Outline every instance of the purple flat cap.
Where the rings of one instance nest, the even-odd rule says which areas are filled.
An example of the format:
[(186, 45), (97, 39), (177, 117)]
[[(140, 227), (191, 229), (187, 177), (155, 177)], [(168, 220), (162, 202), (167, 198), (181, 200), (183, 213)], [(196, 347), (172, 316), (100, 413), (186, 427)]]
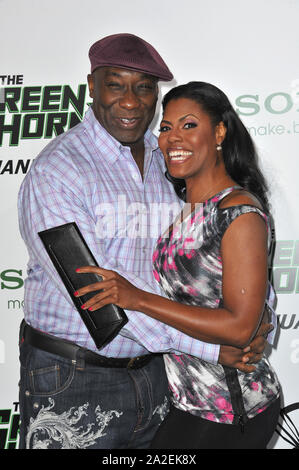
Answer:
[(106, 66), (123, 68), (145, 73), (154, 76), (163, 81), (169, 81), (173, 79), (172, 74), (163, 60), (156, 50), (148, 43), (142, 39), (132, 34), (122, 33), (105, 37), (92, 45), (89, 51), (89, 56), (91, 64), (91, 72), (100, 67)]

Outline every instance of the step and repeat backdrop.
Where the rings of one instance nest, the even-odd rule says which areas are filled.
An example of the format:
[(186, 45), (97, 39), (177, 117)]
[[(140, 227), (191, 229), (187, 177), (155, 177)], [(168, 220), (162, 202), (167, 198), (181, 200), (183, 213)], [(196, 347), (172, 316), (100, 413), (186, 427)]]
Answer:
[[(211, 82), (225, 91), (256, 143), (264, 172), (269, 182), (272, 211), (275, 222), (276, 245), (272, 257), (272, 274), (277, 299), (278, 331), (274, 348), (269, 349), (269, 357), (276, 370), (282, 385), (284, 406), (293, 405), (289, 415), (299, 429), (299, 412), (296, 408), (299, 401), (299, 225), (298, 217), (299, 131), (299, 65), (298, 60), (299, 32), (298, 28), (299, 0), (229, 0), (225, 2), (218, 0), (191, 0), (187, 2), (156, 0), (149, 2), (138, 0), (107, 2), (99, 0), (51, 0), (0, 0), (1, 34), (0, 61), (0, 249), (0, 449), (18, 448), (18, 422), (19, 418), (18, 385), (19, 376), (18, 337), (19, 325), (23, 317), (23, 288), (26, 275), (27, 251), (19, 234), (17, 214), (17, 194), (22, 181), (40, 150), (53, 138), (81, 121), (90, 103), (86, 80), (89, 70), (88, 49), (92, 43), (104, 36), (120, 32), (128, 32), (141, 36), (156, 47), (174, 74), (173, 82), (161, 85), (160, 100), (153, 126), (154, 133), (158, 130), (161, 98), (172, 86), (194, 80)], [(275, 435), (269, 448), (282, 449), (293, 447), (280, 436)]]

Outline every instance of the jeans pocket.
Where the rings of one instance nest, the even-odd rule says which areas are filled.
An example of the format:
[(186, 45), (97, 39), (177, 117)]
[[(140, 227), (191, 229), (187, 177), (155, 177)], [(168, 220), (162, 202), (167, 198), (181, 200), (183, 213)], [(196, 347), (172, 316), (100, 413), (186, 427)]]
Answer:
[(41, 396), (55, 395), (64, 391), (69, 387), (73, 380), (75, 373), (76, 364), (71, 361), (47, 352), (32, 348), (26, 355), (26, 359), (21, 367), (21, 377), (24, 377), (21, 381), (25, 386), (30, 395)]
[(57, 394), (67, 389), (71, 383), (74, 377), (75, 367), (72, 363), (71, 365), (55, 364), (54, 366), (38, 369), (30, 370), (29, 375), (31, 394), (38, 395), (52, 395)]
[(38, 369), (29, 371), (30, 386), (32, 393), (50, 393), (54, 392), (58, 390), (60, 386), (60, 370), (59, 365), (55, 365), (47, 368)]

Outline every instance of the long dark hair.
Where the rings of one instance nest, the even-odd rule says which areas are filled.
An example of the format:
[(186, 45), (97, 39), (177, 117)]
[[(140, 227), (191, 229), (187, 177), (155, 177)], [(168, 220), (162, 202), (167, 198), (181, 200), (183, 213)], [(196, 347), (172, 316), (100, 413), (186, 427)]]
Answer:
[[(258, 164), (258, 156), (253, 142), (246, 128), (235, 111), (226, 95), (214, 85), (208, 83), (195, 81), (182, 85), (178, 86), (170, 90), (164, 97), (162, 102), (163, 112), (171, 100), (182, 98), (190, 99), (198, 103), (209, 116), (214, 127), (222, 121), (227, 129), (225, 138), (222, 144), (222, 153), (225, 167), (228, 174), (237, 184), (254, 194), (261, 202), (266, 212), (269, 212), (269, 204), (267, 196), (268, 189), (267, 184)], [(184, 180), (177, 179), (172, 177), (166, 171), (166, 177), (173, 183), (177, 194), (181, 199), (185, 200), (186, 185)]]

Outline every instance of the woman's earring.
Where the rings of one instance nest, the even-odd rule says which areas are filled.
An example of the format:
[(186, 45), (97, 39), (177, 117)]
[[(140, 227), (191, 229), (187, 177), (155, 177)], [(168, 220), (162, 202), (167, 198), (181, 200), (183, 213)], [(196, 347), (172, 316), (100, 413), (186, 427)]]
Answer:
[(221, 151), (222, 149), (222, 148), (221, 144), (218, 144), (216, 148), (217, 151)]

